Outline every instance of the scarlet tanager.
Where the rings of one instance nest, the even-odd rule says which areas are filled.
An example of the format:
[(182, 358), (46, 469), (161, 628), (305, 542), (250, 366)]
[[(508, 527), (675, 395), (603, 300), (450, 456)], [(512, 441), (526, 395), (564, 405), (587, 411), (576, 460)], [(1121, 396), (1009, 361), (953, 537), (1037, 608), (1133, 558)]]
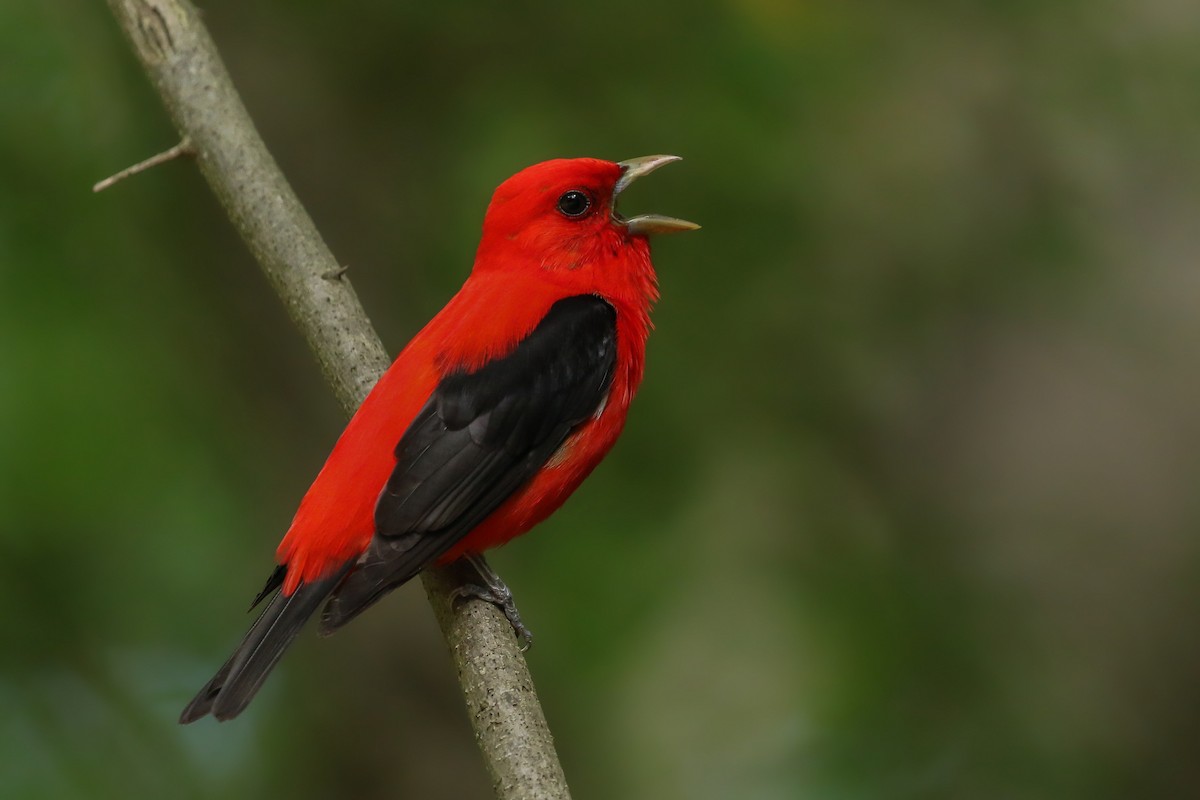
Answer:
[(632, 181), (678, 158), (659, 154), (618, 163), (595, 159), (557, 159), (530, 166), (499, 185), (487, 210), (472, 272), (458, 293), (409, 343), (362, 403), (303, 499), (276, 553), (278, 565), (254, 604), (275, 593), (229, 659), (184, 710), (179, 721), (186, 724), (209, 714), (223, 721), (242, 713), (307, 619), (324, 603), (320, 632), (331, 633), (428, 566), (468, 557), (486, 585), (462, 590), (500, 604), (519, 635), (528, 636), (506, 587), (480, 554), (529, 530), (559, 507), (615, 444), (642, 376), (650, 310), (658, 295), (648, 235), (697, 229), (693, 223), (654, 214), (624, 219), (616, 212), (615, 199)]

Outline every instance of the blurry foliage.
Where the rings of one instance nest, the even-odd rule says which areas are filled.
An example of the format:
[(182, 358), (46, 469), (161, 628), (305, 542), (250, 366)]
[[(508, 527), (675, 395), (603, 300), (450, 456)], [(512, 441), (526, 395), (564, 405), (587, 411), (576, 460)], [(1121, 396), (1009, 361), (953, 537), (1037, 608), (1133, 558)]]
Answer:
[[(642, 4), (211, 2), (205, 16), (268, 143), (352, 277), (387, 344), (396, 350), (465, 278), (490, 189), (521, 166), (553, 156), (679, 153), (687, 160), (640, 186), (626, 207), (691, 217), (705, 230), (656, 244), (663, 293), (646, 382), (620, 447), (560, 515), (495, 557), (539, 638), (530, 660), (577, 796), (698, 798), (1181, 797), (1198, 794), (1200, 506), (1200, 226), (1200, 8), (1178, 0), (1016, 3), (713, 2)], [(176, 727), (175, 714), (242, 632), (241, 610), (268, 570), (273, 546), (343, 423), (301, 342), (190, 164), (175, 162), (93, 197), (90, 183), (173, 143), (172, 130), (101, 3), (49, 0), (0, 6), (0, 789), (10, 798), (486, 797), (488, 790), (441, 643), (418, 591), (408, 588), (332, 641), (305, 637), (248, 714), (233, 724)]]

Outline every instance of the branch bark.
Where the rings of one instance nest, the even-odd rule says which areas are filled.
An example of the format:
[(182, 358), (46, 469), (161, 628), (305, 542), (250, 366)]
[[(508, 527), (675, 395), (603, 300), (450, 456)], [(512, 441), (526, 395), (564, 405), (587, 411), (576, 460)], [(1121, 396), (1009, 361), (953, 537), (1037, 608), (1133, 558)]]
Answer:
[[(352, 414), (391, 361), (349, 282), (262, 142), (195, 8), (186, 0), (109, 0), (109, 5), (208, 183), (302, 332), (343, 408)], [(498, 798), (568, 799), (569, 793), (529, 672), (507, 619), (489, 603), (452, 603), (449, 592), (464, 581), (460, 566), (426, 570), (421, 579), (455, 663), (472, 725)]]

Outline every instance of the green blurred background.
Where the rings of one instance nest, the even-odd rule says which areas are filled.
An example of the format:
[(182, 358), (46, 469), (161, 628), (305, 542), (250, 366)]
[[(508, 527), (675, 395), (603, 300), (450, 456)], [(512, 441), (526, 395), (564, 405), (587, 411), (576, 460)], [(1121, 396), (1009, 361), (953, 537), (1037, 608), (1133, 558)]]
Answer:
[[(620, 446), (565, 509), (536, 532), (493, 556), (539, 640), (528, 658), (577, 798), (1179, 798), (1200, 793), (1200, 6), (1182, 0), (932, 3), (794, 2), (428, 3), (210, 0), (204, 15), (267, 142), (353, 281), (390, 350), (396, 351), (465, 279), (490, 190), (519, 167), (553, 156), (677, 153), (686, 159), (631, 191), (623, 208), (694, 218), (704, 231), (655, 244), (662, 288), (646, 381)], [(0, 796), (7, 798), (484, 798), (490, 793), (441, 640), (419, 588), (408, 586), (333, 640), (304, 636), (248, 713), (231, 724), (177, 727), (175, 715), (243, 633), (245, 605), (269, 570), (273, 548), (344, 421), (303, 344), (192, 165), (173, 162), (94, 197), (91, 183), (176, 142), (175, 133), (102, 3), (84, 0), (0, 4)]]

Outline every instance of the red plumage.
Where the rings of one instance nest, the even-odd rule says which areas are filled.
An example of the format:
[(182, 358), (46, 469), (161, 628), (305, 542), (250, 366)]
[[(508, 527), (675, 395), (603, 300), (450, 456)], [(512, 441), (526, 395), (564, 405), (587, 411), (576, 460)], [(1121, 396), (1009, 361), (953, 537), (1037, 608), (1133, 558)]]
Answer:
[[(406, 346), (354, 415), (301, 503), (276, 555), (284, 569), (282, 588), (231, 659), (185, 711), (183, 722), (211, 713), (225, 719), (241, 711), (302, 624), (326, 596), (353, 593), (348, 586), (385, 560), (378, 552), (410, 553), (393, 545), (398, 536), (423, 542), (443, 538), (393, 583), (400, 583), (421, 567), (485, 551), (529, 530), (559, 507), (615, 444), (642, 378), (650, 309), (658, 294), (646, 234), (695, 228), (692, 224), (653, 215), (624, 220), (614, 211), (615, 196), (633, 179), (675, 159), (658, 155), (619, 164), (595, 159), (560, 159), (528, 167), (499, 186), (488, 208), (473, 271), (457, 294)], [(531, 438), (528, 453), (520, 449), (521, 482), (504, 496), (486, 500), (487, 488), (514, 471), (491, 466), (487, 425), (512, 439), (541, 420), (522, 420), (519, 410), (505, 417), (490, 405), (477, 409), (467, 453), (446, 457), (486, 465), (468, 474), (447, 468), (426, 480), (447, 503), (463, 494), (480, 497), (462, 523), (427, 529), (416, 523), (400, 531), (379, 531), (381, 492), (419, 462), (426, 448), (445, 444), (438, 431), (456, 429), (441, 405), (450, 382), (486, 375), (476, 396), (501, 391), (502, 401), (522, 409), (523, 379), (547, 404), (564, 403), (545, 387), (586, 402), (586, 419), (563, 418), (557, 439)], [(534, 339), (550, 336), (551, 310), (581, 297), (612, 312), (614, 329), (596, 340), (581, 337), (575, 362), (541, 354), (530, 362)], [(441, 425), (419, 442), (425, 449), (402, 458), (400, 452), (426, 418)], [(411, 490), (386, 500), (403, 511)], [(360, 610), (393, 586), (389, 582), (356, 607)], [(603, 366), (604, 385), (595, 383)], [(470, 479), (455, 483), (460, 472)]]

